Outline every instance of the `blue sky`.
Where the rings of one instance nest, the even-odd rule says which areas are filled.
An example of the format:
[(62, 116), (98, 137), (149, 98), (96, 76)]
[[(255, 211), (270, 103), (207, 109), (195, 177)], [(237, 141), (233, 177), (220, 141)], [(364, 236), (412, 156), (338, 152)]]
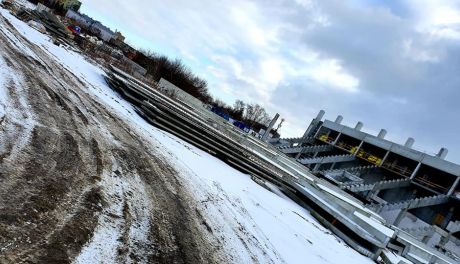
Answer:
[(403, 144), (408, 136), (416, 139), (415, 148), (434, 153), (444, 146), (449, 149), (448, 160), (460, 162), (460, 125), (458, 121), (460, 92), (460, 2), (452, 0), (408, 0), (394, 1), (372, 0), (295, 0), (249, 1), (227, 0), (213, 1), (157, 0), (149, 1), (83, 0), (82, 12), (98, 19), (111, 28), (121, 30), (133, 45), (181, 59), (200, 76), (208, 80), (210, 93), (231, 104), (236, 99), (260, 103), (272, 114), (278, 112), (287, 120), (281, 131), (284, 136), (300, 136), (320, 108), (326, 110), (326, 118), (334, 120), (338, 114), (344, 115), (344, 123), (352, 126), (358, 121), (363, 121), (365, 131), (375, 134), (382, 128), (388, 129), (387, 138)]

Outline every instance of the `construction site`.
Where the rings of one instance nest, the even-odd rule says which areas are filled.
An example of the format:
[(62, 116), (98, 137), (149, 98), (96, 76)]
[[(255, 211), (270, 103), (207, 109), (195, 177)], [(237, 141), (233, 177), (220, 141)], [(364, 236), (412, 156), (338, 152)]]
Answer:
[[(458, 166), (444, 160), (447, 150), (443, 148), (436, 158), (411, 149), (412, 138), (403, 146), (384, 140), (385, 130), (375, 137), (360, 131), (363, 125), (359, 122), (356, 128), (341, 126), (342, 116), (334, 122), (323, 120), (324, 110), (313, 120), (303, 137), (289, 139), (269, 138), (270, 131), (279, 117), (278, 113), (259, 139), (237, 128), (230, 122), (208, 110), (205, 106), (164, 79), (159, 81), (158, 90), (177, 95), (170, 99), (115, 67), (107, 72), (109, 85), (135, 106), (138, 113), (151, 123), (214, 155), (236, 169), (250, 175), (259, 183), (270, 182), (285, 194), (312, 213), (315, 218), (359, 252), (375, 260), (383, 259), (389, 263), (405, 263), (388, 259), (387, 250), (393, 251), (414, 263), (453, 263), (458, 260), (460, 240), (456, 237), (460, 228), (458, 214), (454, 210), (458, 201), (457, 197), (459, 178), (454, 173)], [(446, 179), (434, 180), (432, 175), (447, 175)]]

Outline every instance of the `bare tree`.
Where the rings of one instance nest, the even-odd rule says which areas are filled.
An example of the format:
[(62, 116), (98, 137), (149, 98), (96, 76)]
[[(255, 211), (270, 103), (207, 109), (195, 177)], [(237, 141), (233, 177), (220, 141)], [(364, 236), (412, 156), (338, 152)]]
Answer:
[(212, 103), (212, 98), (207, 88), (207, 82), (193, 73), (180, 59), (172, 60), (163, 55), (160, 55), (154, 52), (144, 50), (138, 53), (134, 59), (135, 62), (147, 69), (147, 73), (153, 77), (155, 81), (159, 81), (162, 78), (164, 78), (189, 94), (205, 103)]
[(233, 110), (233, 115), (234, 115), (236, 119), (242, 119), (243, 117), (246, 105), (242, 100), (236, 100), (233, 107), (232, 112)]
[(263, 107), (258, 104), (250, 103), (252, 104), (246, 104), (244, 116), (244, 120), (245, 119), (247, 123), (248, 121), (250, 126), (252, 126), (255, 124), (260, 124), (265, 125), (268, 121), (269, 123), (270, 119), (266, 111)]

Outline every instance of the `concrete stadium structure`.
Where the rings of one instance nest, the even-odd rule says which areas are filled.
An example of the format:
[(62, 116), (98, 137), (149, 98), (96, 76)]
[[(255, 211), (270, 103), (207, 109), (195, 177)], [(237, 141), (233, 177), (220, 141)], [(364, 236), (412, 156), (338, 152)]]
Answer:
[(386, 130), (382, 129), (377, 136), (362, 132), (363, 123), (360, 122), (353, 128), (341, 124), (343, 117), (339, 115), (335, 121), (322, 120), (325, 112), (321, 110), (315, 119), (311, 123), (303, 136), (299, 138), (270, 139), (270, 143), (284, 153), (310, 169), (315, 175), (328, 180), (365, 203), (367, 207), (379, 214), (390, 224), (399, 228), (414, 236), (427, 245), (449, 254), (460, 256), (460, 165), (445, 160), (447, 149), (442, 148), (437, 155), (431, 155), (412, 149), (414, 139), (409, 138), (403, 146), (385, 139)]
[[(186, 94), (174, 93), (177, 87), (164, 80), (153, 87), (112, 66), (107, 72), (106, 80), (109, 85), (133, 105), (137, 112), (148, 122), (210, 153), (235, 168), (251, 176), (253, 180), (262, 186), (277, 193), (281, 192), (303, 207), (325, 227), (329, 229), (351, 247), (362, 254), (376, 260), (382, 259), (384, 263), (393, 264), (411, 263), (432, 263), (449, 264), (458, 263), (460, 258), (455, 252), (456, 241), (434, 227), (422, 227), (403, 230), (389, 224), (380, 216), (350, 194), (327, 180), (313, 175), (310, 170), (272, 145), (267, 143), (270, 139), (261, 140), (237, 128), (226, 120), (210, 111), (195, 100)], [(442, 250), (431, 247), (429, 241), (435, 241), (443, 238)], [(456, 228), (454, 221), (448, 228)], [(267, 182), (276, 188), (268, 187)], [(303, 141), (296, 138), (297, 143)]]

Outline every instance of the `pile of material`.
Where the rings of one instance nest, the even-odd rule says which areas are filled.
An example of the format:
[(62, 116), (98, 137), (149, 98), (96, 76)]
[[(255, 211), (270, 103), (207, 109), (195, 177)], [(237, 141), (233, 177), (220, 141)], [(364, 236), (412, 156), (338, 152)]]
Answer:
[(53, 14), (49, 12), (45, 11), (38, 11), (36, 10), (30, 11), (23, 9), (17, 13), (17, 17), (24, 21), (34, 20), (41, 23), (46, 29), (50, 33), (55, 37), (59, 39), (72, 39), (73, 37), (72, 33), (68, 30), (66, 26)]

